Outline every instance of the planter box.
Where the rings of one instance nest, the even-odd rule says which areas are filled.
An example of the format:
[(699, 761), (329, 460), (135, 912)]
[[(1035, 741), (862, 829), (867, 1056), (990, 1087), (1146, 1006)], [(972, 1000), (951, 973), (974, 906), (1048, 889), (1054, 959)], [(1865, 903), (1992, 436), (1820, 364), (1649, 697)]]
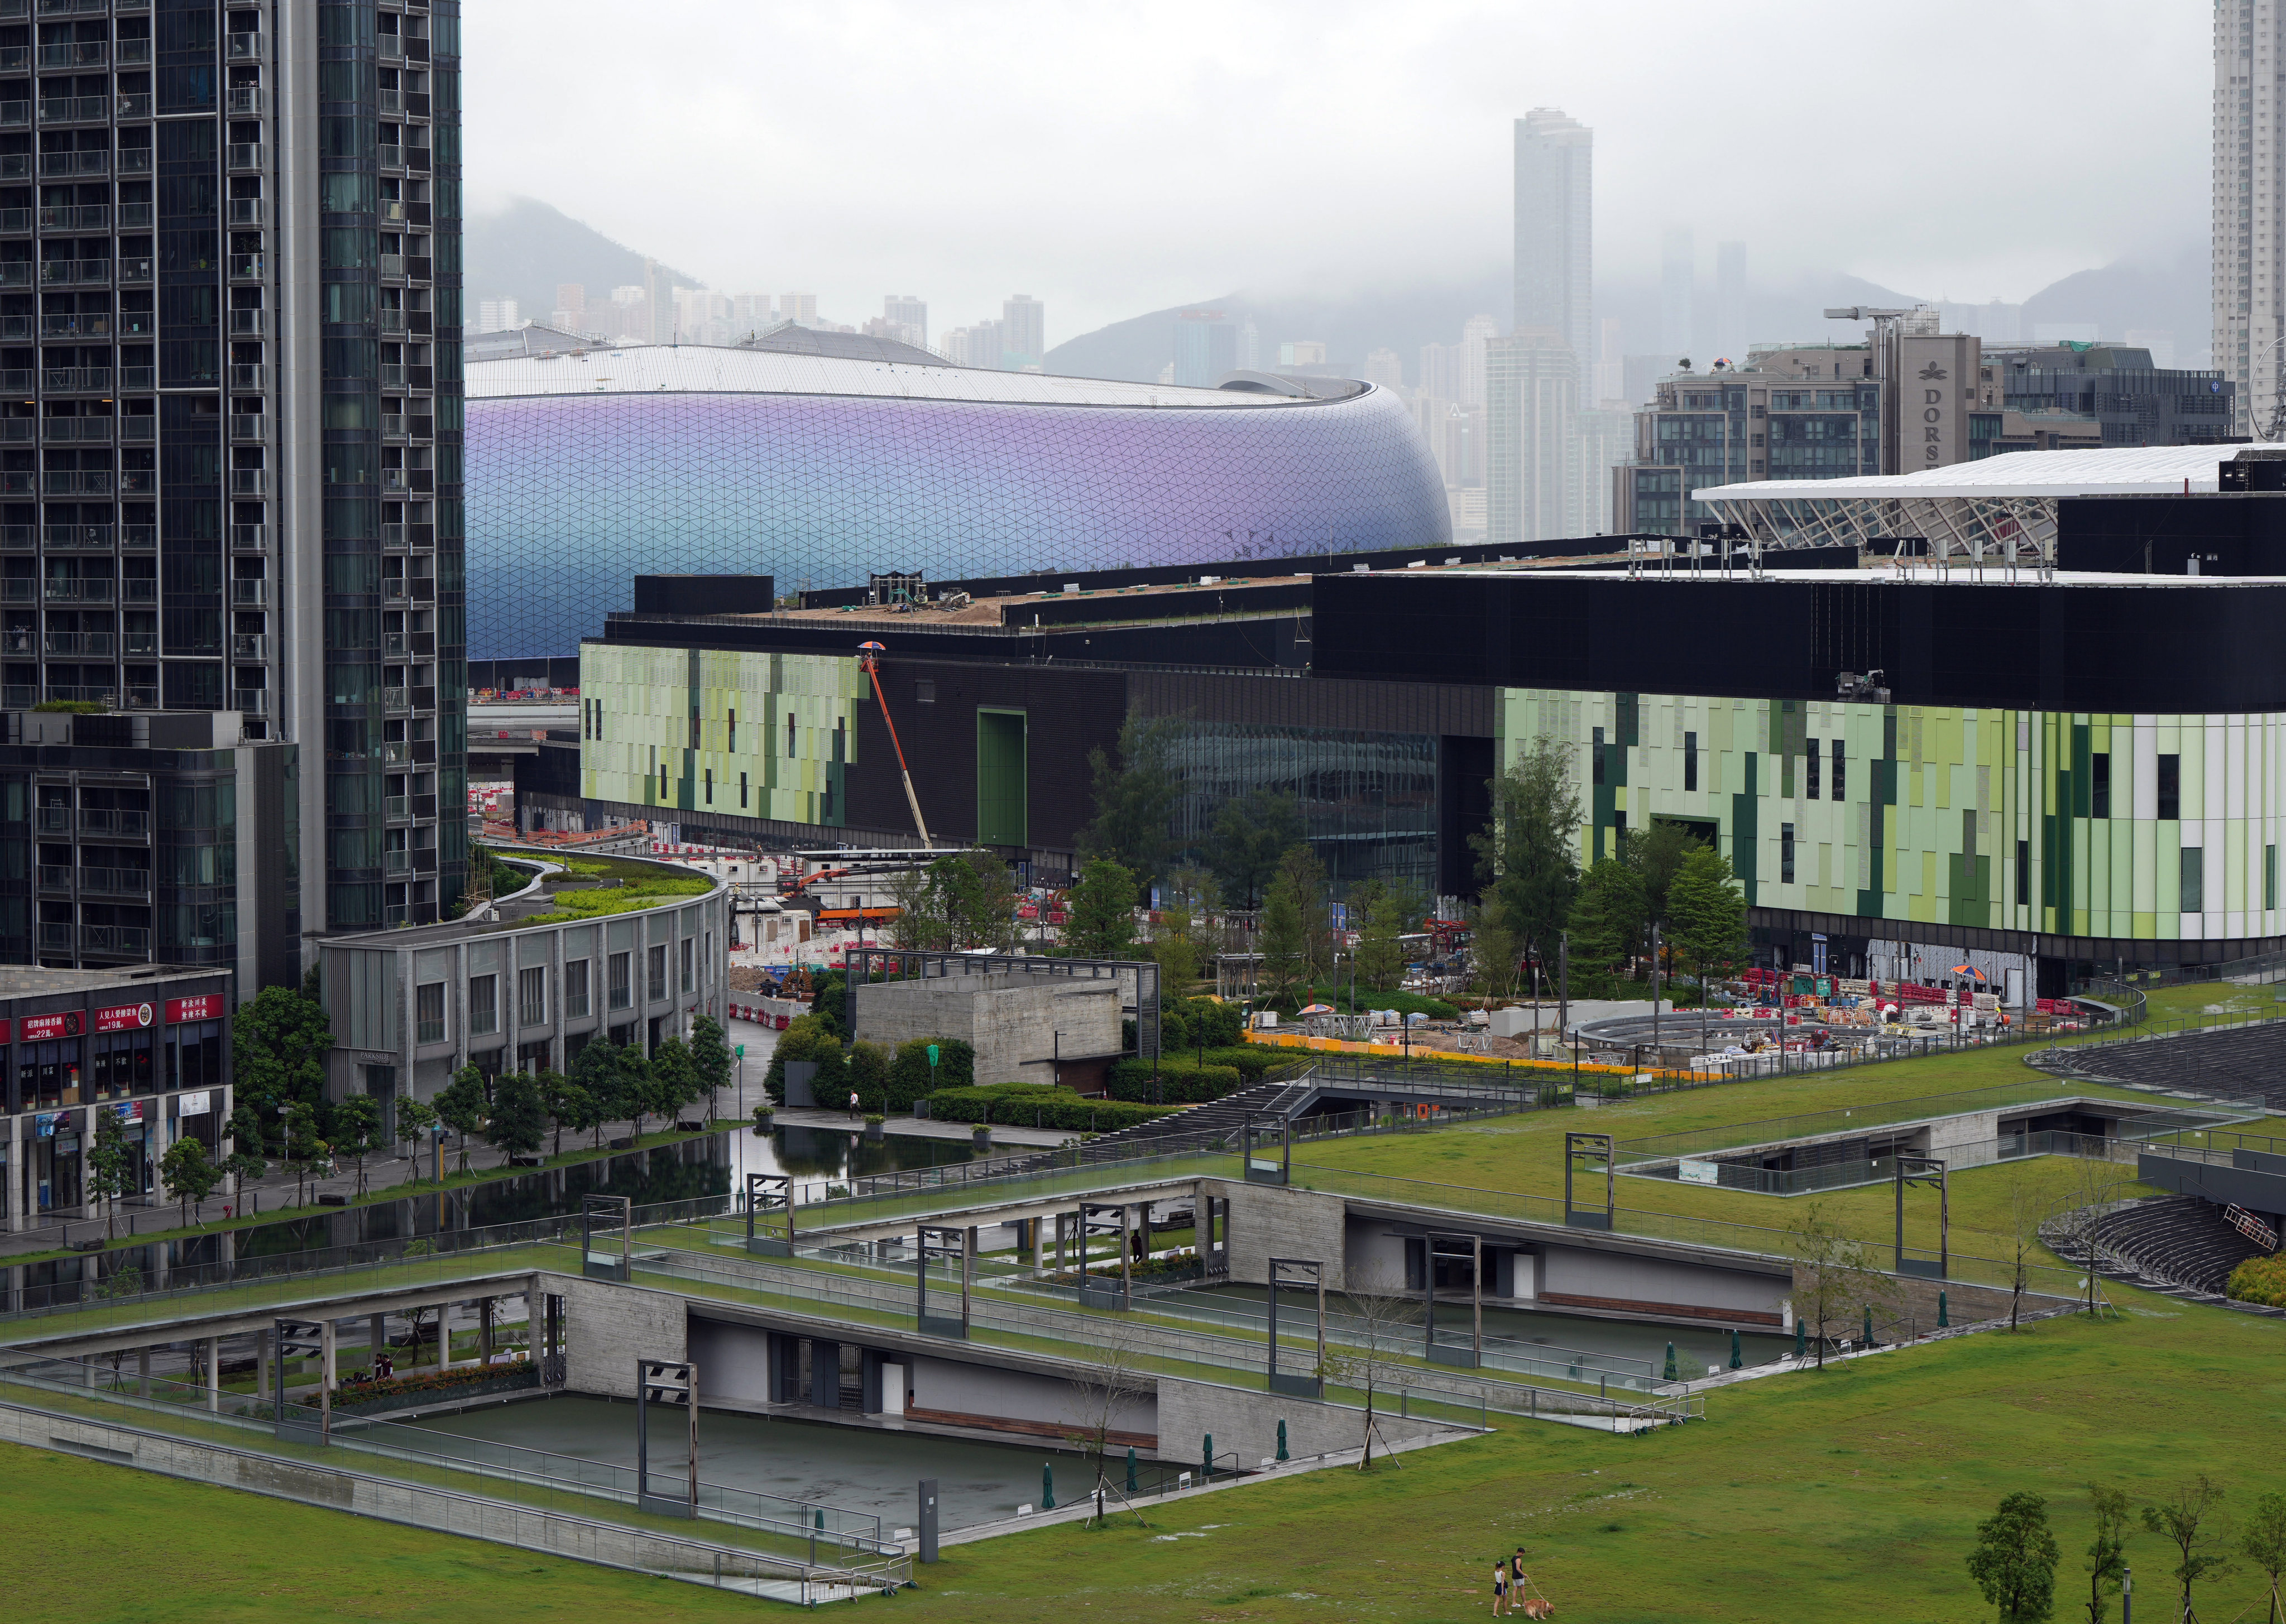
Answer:
[(525, 1361), (496, 1375), (464, 1383), (393, 1394), (360, 1403), (341, 1402), (351, 1388), (336, 1389), (335, 1412), (343, 1415), (374, 1415), (434, 1404), (453, 1402), (536, 1389), (541, 1385), (539, 1364)]

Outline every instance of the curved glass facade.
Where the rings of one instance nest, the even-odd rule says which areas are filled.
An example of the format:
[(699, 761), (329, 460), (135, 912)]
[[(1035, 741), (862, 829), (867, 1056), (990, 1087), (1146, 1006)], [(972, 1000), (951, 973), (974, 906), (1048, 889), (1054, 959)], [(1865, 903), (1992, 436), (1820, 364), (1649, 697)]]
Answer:
[(594, 394), (471, 397), (467, 420), (469, 657), (478, 660), (568, 655), (630, 600), (636, 573), (772, 574), (781, 592), (863, 584), (870, 571), (919, 570), (934, 580), (1044, 569), (1089, 569), (1446, 545), (1451, 528), (1440, 477), (1406, 406), (1377, 387), (1347, 399), (1191, 409), (800, 394)]

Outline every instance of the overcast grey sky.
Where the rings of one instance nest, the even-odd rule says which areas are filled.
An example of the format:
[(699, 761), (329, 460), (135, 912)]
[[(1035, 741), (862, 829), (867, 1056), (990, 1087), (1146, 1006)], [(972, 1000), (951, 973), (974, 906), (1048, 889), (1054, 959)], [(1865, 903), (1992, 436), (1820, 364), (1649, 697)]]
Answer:
[(993, 313), (1012, 290), (1047, 302), (1051, 344), (1123, 316), (1235, 289), (1308, 289), (1455, 279), (1509, 262), (1510, 121), (1535, 106), (1558, 106), (1595, 129), (1598, 278), (1654, 279), (1662, 228), (1691, 224), (1705, 256), (1717, 238), (1746, 239), (1757, 279), (1831, 267), (1933, 296), (2015, 301), (2076, 269), (2199, 242), (2207, 224), (2211, 7), (2195, 0), (1923, 0), (1918, 4), (1553, 0), (1508, 5), (1309, 0), (1108, 5), (761, 0), (486, 0), (464, 12), (466, 151), (472, 207), (530, 194), (727, 290), (816, 291), (824, 316), (859, 321), (891, 290), (927, 298), (933, 333)]

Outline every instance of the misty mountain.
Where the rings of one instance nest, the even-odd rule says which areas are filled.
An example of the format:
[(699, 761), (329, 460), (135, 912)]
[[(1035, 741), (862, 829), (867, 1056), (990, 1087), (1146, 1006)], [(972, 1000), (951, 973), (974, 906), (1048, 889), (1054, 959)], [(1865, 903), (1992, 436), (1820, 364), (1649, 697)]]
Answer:
[[(554, 309), (557, 285), (570, 281), (585, 284), (591, 304), (605, 299), (612, 286), (643, 284), (643, 255), (537, 200), (519, 197), (497, 212), (471, 216), (464, 222), (464, 282), (468, 320), (474, 326), (478, 302), (505, 296), (518, 300), (522, 318), (545, 323)], [(684, 287), (705, 287), (704, 280), (662, 265), (661, 276)]]
[[(1342, 371), (1359, 373), (1369, 351), (1386, 347), (1399, 355), (1407, 383), (1418, 383), (1422, 346), (1454, 342), (1469, 317), (1485, 312), (1509, 327), (1512, 284), (1504, 270), (1445, 285), (1423, 283), (1331, 297), (1237, 292), (1119, 321), (1052, 348), (1044, 360), (1049, 373), (1153, 381), (1173, 357), (1176, 319), (1182, 310), (1218, 309), (1235, 326), (1252, 318), (1258, 332), (1262, 365), (1274, 368), (1281, 342), (1311, 339), (1327, 343), (1330, 363)], [(2032, 295), (2021, 308), (2020, 332), (2029, 339), (2041, 323), (2093, 324), (2105, 339), (2123, 339), (2130, 330), (2172, 333), (2180, 365), (2190, 365), (2205, 348), (2210, 322), (2207, 271), (2203, 249), (2166, 263), (2122, 261), (2069, 276)], [(1748, 347), (1783, 342), (1862, 342), (1865, 323), (1825, 321), (1823, 310), (1848, 306), (1909, 308), (1935, 296), (1902, 292), (1842, 271), (1802, 275), (1783, 284), (1749, 282), (1730, 347), (1741, 361)], [(1596, 289), (1596, 321), (1618, 320), (1620, 354), (1695, 358), (1701, 365), (1727, 350), (1717, 346), (1713, 279), (1703, 274), (1697, 280), (1690, 333), (1674, 336), (1664, 332), (1661, 288), (1655, 280), (1607, 280)]]
[(2030, 296), (2023, 306), (2023, 332), (2030, 337), (2038, 323), (2095, 324), (2102, 339), (2124, 339), (2132, 329), (2172, 333), (2179, 365), (2191, 365), (2210, 346), (2212, 316), (2209, 255), (2203, 243), (2168, 263), (2120, 261), (2101, 268), (2073, 273)]

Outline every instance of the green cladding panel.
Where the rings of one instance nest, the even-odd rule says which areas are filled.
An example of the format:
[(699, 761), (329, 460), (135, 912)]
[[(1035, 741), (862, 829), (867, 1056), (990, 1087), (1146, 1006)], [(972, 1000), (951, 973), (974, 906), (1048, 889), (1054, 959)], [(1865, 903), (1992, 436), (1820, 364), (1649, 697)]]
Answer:
[(977, 714), (977, 840), (983, 844), (1021, 846), (1028, 845), (1026, 717), (1023, 712), (980, 709)]

